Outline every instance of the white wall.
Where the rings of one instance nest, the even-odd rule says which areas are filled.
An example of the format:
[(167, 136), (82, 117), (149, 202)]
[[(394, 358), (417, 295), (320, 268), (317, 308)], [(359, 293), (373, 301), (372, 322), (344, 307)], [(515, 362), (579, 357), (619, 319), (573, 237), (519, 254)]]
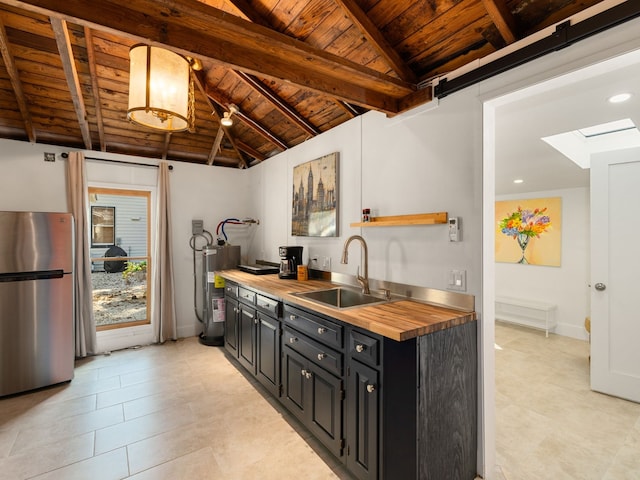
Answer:
[[(478, 186), (481, 181), (479, 136), (472, 133), (480, 118), (479, 112), (470, 115), (468, 109), (473, 93), (472, 89), (446, 99), (437, 109), (419, 114), (389, 118), (374, 111), (356, 118), (270, 159), (251, 169), (257, 196), (261, 198), (259, 215), (265, 225), (254, 255), (277, 261), (277, 248), (281, 245), (302, 245), (304, 262), (311, 256), (331, 257), (331, 271), (355, 275), (360, 262), (359, 246), (351, 245), (349, 265), (340, 264), (342, 248), (349, 235), (360, 234), (367, 240), (369, 251), (369, 278), (441, 289), (446, 289), (449, 269), (467, 270), (467, 293), (478, 295), (480, 291), (480, 229), (481, 195)], [(293, 166), (339, 151), (339, 236), (326, 238), (290, 236), (290, 226)], [(446, 225), (370, 228), (350, 228), (350, 223), (359, 222), (363, 206), (371, 208), (375, 215), (384, 216), (445, 211), (460, 218), (463, 226), (462, 242), (449, 243)], [(460, 132), (466, 132), (464, 141), (460, 141)]]
[(499, 263), (495, 264), (495, 295), (547, 302), (557, 305), (556, 316), (558, 323), (555, 333), (580, 339), (589, 339), (584, 326), (585, 316), (589, 315), (590, 297), (589, 283), (590, 279), (590, 208), (588, 188), (569, 189), (534, 192), (524, 194), (496, 196), (496, 200), (510, 200), (524, 198), (562, 197), (562, 232), (561, 267), (556, 267)]
[[(178, 320), (178, 335), (182, 337), (195, 335), (201, 330), (193, 309), (193, 280), (192, 251), (189, 245), (192, 219), (203, 219), (205, 229), (215, 234), (216, 225), (225, 218), (254, 216), (251, 200), (250, 175), (245, 171), (220, 167), (212, 167), (179, 162), (170, 162), (174, 168), (170, 174), (174, 264), (176, 289), (176, 305)], [(35, 211), (67, 211), (65, 171), (67, 162), (58, 155), (68, 150), (59, 147), (0, 139), (0, 163), (5, 173), (0, 176), (0, 210)], [(87, 181), (97, 185), (115, 187), (155, 189), (158, 170), (153, 168), (87, 161)], [(243, 253), (250, 249), (256, 227), (225, 228), (230, 243), (241, 246)], [(158, 163), (150, 159), (97, 152), (91, 152), (86, 156), (152, 164)], [(57, 162), (43, 162), (43, 152), (57, 153)]]

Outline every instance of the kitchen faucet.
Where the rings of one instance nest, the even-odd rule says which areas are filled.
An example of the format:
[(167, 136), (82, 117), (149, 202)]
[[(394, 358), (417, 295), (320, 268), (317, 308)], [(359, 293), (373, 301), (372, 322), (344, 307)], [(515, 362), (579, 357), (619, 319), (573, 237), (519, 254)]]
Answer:
[(363, 294), (370, 294), (369, 286), (368, 271), (368, 248), (364, 238), (359, 235), (353, 235), (347, 239), (344, 245), (342, 254), (341, 263), (344, 264), (348, 264), (348, 247), (352, 240), (359, 240), (361, 244), (364, 255), (364, 276), (359, 276), (359, 268), (356, 278), (359, 284), (361, 285)]

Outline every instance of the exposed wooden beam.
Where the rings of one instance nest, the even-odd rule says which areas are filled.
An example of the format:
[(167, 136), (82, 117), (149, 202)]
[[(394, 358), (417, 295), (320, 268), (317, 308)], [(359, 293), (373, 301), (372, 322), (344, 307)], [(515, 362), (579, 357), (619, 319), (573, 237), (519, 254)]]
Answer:
[(400, 78), (408, 82), (417, 83), (417, 76), (404, 61), (362, 9), (360, 7), (355, 0), (333, 0), (338, 4), (351, 20)]
[(171, 132), (166, 132), (165, 135), (164, 144), (163, 148), (162, 159), (165, 160), (167, 159), (169, 147), (171, 139)]
[(406, 111), (423, 104), (433, 101), (433, 89), (431, 86), (427, 86), (427, 87), (417, 91), (414, 93), (406, 97), (399, 102), (400, 109), (400, 113)]
[(270, 28), (270, 26), (266, 20), (253, 8), (247, 0), (229, 0), (232, 5), (240, 12), (250, 21), (266, 27)]
[(352, 118), (354, 118), (360, 115), (360, 111), (359, 113), (353, 106), (346, 102), (339, 100), (335, 100), (335, 103), (348, 114)]
[(93, 43), (93, 36), (91, 31), (88, 27), (84, 27), (85, 41), (86, 42), (87, 58), (90, 74), (93, 98), (95, 107), (95, 113), (101, 151), (106, 151), (106, 145), (104, 131), (104, 126), (102, 116), (102, 108), (100, 98), (98, 82), (97, 83), (98, 76), (96, 68), (95, 55)]
[(288, 36), (226, 13), (196, 0), (129, 0), (124, 4), (119, 0), (102, 0), (98, 2), (61, 2), (57, 0), (2, 0), (6, 4), (63, 18), (98, 29), (114, 32), (132, 40), (169, 48), (181, 54), (210, 60), (244, 72), (278, 80), (285, 80), (301, 88), (338, 98), (363, 107), (393, 114), (398, 110), (397, 101), (416, 90), (414, 84), (387, 75), (311, 46)]
[(70, 38), (65, 21), (58, 18), (52, 17), (50, 21), (53, 28), (54, 34), (59, 51), (63, 68), (78, 121), (85, 148), (88, 150), (92, 150), (92, 142), (87, 117), (86, 109), (75, 64)]
[[(202, 72), (196, 72), (192, 71), (191, 76), (194, 82), (202, 94), (214, 114), (220, 119), (222, 118), (223, 114), (219, 106), (211, 99), (207, 93), (207, 88), (205, 84), (204, 76)], [(233, 148), (236, 152), (239, 158), (240, 165), (248, 169), (249, 165), (242, 153), (238, 148), (232, 134), (228, 128), (221, 125), (219, 125), (219, 130), (223, 130)], [(218, 136), (218, 131), (216, 134), (216, 139)]]
[(251, 147), (244, 143), (245, 142), (238, 141), (237, 144), (238, 148), (245, 152), (249, 155), (254, 158), (260, 162), (264, 161), (267, 157)]
[(216, 136), (207, 161), (207, 165), (212, 165), (218, 152), (220, 148), (221, 143), (224, 136), (224, 132), (223, 128), (219, 128), (217, 132)]
[(505, 0), (482, 0), (485, 7), (492, 21), (507, 44), (511, 44), (517, 40), (517, 29), (515, 19), (508, 7)]
[(304, 131), (313, 136), (320, 134), (321, 132), (306, 119), (297, 112), (288, 104), (274, 92), (265, 85), (257, 78), (251, 75), (237, 71), (233, 72), (242, 79), (246, 83), (260, 94), (273, 105), (276, 109)]
[(22, 87), (22, 83), (19, 76), (13, 57), (10, 50), (9, 43), (4, 23), (0, 16), (0, 50), (6, 70), (7, 70), (9, 77), (22, 118), (29, 142), (36, 143), (36, 133), (26, 101)]

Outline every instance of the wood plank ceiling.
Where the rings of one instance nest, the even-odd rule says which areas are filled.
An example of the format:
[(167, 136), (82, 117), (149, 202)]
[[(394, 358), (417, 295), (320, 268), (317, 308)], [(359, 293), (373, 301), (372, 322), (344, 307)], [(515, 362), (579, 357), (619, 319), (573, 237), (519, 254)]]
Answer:
[[(600, 2), (595, 0), (143, 0), (32, 1), (0, 0), (0, 137), (83, 149), (224, 166), (246, 168), (372, 109), (392, 115), (432, 100), (428, 82)], [(129, 48), (138, 43), (163, 46), (200, 62), (203, 69), (193, 72), (196, 117), (190, 131), (168, 134), (131, 124), (127, 119), (129, 68)], [(219, 120), (232, 103), (239, 108), (232, 127), (222, 127)]]

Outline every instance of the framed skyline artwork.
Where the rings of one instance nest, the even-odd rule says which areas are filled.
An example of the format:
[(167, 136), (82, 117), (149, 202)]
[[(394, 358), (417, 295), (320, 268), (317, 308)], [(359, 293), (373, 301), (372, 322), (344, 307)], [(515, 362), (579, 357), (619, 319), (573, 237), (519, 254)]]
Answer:
[(338, 151), (293, 167), (292, 213), (291, 232), (292, 236), (329, 237), (338, 237), (338, 224), (337, 220), (338, 206)]
[(495, 258), (496, 262), (560, 267), (561, 263), (562, 208), (561, 197), (525, 199), (499, 201), (495, 202), (495, 220), (496, 224), (495, 243)]

